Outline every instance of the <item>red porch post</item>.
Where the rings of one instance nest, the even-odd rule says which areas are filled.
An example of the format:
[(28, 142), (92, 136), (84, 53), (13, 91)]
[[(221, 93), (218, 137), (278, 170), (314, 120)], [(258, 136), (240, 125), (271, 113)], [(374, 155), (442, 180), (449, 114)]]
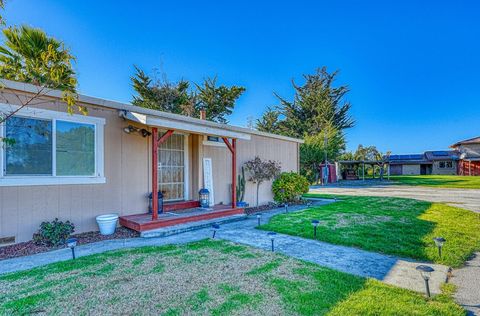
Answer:
[(158, 131), (156, 127), (153, 127), (152, 130), (152, 220), (158, 219), (158, 146), (167, 140), (174, 132), (174, 130), (169, 130), (158, 139)]
[(222, 137), (223, 140), (232, 154), (232, 208), (236, 208), (236, 179), (236, 139), (232, 139), (232, 145), (226, 137)]
[(158, 217), (158, 131), (156, 127), (153, 127), (152, 130), (152, 220), (156, 220)]

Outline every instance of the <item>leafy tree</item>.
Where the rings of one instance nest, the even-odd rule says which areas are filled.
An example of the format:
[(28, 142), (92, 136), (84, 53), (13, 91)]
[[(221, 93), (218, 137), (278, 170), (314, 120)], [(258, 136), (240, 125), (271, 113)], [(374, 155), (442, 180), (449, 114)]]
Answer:
[(265, 132), (274, 133), (279, 133), (280, 124), (279, 123), (280, 113), (281, 112), (276, 109), (271, 107), (267, 107), (267, 109), (264, 113), (262, 117), (256, 121), (256, 126), (257, 130)]
[(223, 123), (228, 123), (226, 116), (232, 113), (235, 103), (238, 98), (245, 90), (245, 88), (237, 86), (228, 87), (223, 85), (217, 86), (217, 78), (207, 78), (200, 84), (195, 84), (192, 90), (189, 81), (182, 80), (177, 83), (172, 83), (167, 80), (165, 74), (161, 80), (151, 78), (143, 71), (135, 66), (136, 73), (131, 79), (133, 87), (137, 94), (133, 99), (132, 104), (143, 107), (173, 113), (194, 117), (198, 116), (200, 110), (205, 109), (207, 120)]
[(18, 99), (20, 105), (18, 109), (8, 112), (0, 112), (0, 124), (2, 124), (10, 117), (14, 115), (21, 109), (29, 105), (38, 105), (45, 102), (43, 97), (51, 90), (59, 90), (63, 91), (62, 99), (66, 102), (68, 112), (73, 114), (75, 107), (85, 115), (86, 107), (77, 104), (77, 82), (76, 75), (73, 69), (72, 64), (75, 59), (68, 49), (65, 48), (64, 43), (46, 35), (42, 30), (25, 26), (19, 27), (9, 27), (3, 30), (4, 40), (3, 44), (0, 48), (0, 78), (33, 84), (36, 88), (36, 92), (29, 96), (14, 94)]
[(164, 74), (162, 79), (152, 79), (142, 70), (135, 66), (136, 73), (131, 79), (133, 87), (138, 95), (133, 97), (132, 104), (146, 108), (158, 110), (178, 114), (182, 114), (190, 116), (194, 116), (196, 114), (195, 105), (195, 97), (189, 90), (190, 86), (188, 82), (189, 81), (181, 80), (177, 83), (170, 83)]
[(206, 110), (206, 119), (213, 121), (226, 124), (228, 121), (225, 116), (230, 115), (233, 111), (236, 101), (245, 90), (244, 87), (237, 86), (227, 87), (223, 85), (217, 86), (217, 77), (212, 78), (206, 78), (201, 85), (196, 84), (197, 89), (198, 105), (200, 108)]
[(345, 137), (343, 131), (354, 126), (354, 121), (349, 114), (351, 104), (345, 99), (349, 89), (346, 85), (335, 86), (334, 83), (339, 71), (329, 73), (325, 66), (312, 74), (303, 75), (305, 81), (302, 86), (292, 82), (295, 94), (292, 101), (285, 99), (276, 94), (281, 103), (275, 108), (269, 108), (257, 122), (257, 129), (262, 131), (285, 135), (290, 137), (305, 138), (305, 143), (300, 146), (301, 171), (311, 182), (318, 177), (317, 167), (324, 159), (324, 139), (327, 134), (327, 151), (329, 160), (335, 160), (345, 149)]
[[(76, 89), (77, 84), (76, 75), (72, 67), (72, 63), (75, 59), (68, 49), (65, 48), (63, 43), (51, 37), (48, 37), (42, 30), (25, 26), (19, 27), (10, 27), (3, 30), (4, 40), (4, 45), (0, 47), (0, 77), (5, 79), (33, 84), (38, 87), (38, 91), (31, 97), (25, 99), (21, 99), (22, 108), (33, 102), (53, 89), (57, 89), (63, 91), (63, 99), (67, 104), (68, 113), (72, 113), (78, 97)], [(17, 110), (3, 117), (0, 123), (5, 121), (9, 117), (15, 114)], [(83, 112), (87, 111), (83, 106), (77, 105), (78, 109)]]
[[(318, 183), (321, 168), (320, 165), (325, 162), (325, 159), (332, 161), (336, 159), (345, 149), (345, 142), (343, 134), (332, 127), (326, 127), (323, 133), (310, 136), (308, 134), (304, 139), (305, 143), (300, 146), (300, 168), (301, 174), (305, 176), (310, 182)], [(324, 157), (326, 153), (328, 157)]]
[[(348, 113), (352, 105), (344, 99), (349, 90), (347, 86), (343, 85), (334, 87), (333, 84), (339, 72), (328, 73), (326, 66), (317, 70), (315, 74), (311, 75), (304, 75), (305, 82), (302, 86), (292, 82), (295, 94), (292, 102), (275, 94), (279, 100), (281, 104), (277, 107), (278, 115), (269, 108), (258, 122), (269, 122), (269, 124), (260, 126), (267, 132), (278, 132), (277, 127), (280, 126), (280, 132), (285, 135), (293, 137), (301, 137), (318, 134), (327, 126), (331, 126), (340, 131), (354, 126), (354, 122)], [(278, 118), (282, 115), (282, 119)]]
[(259, 204), (259, 188), (262, 183), (274, 179), (280, 173), (281, 169), (279, 162), (269, 160), (265, 161), (261, 160), (257, 155), (255, 158), (245, 163), (244, 167), (247, 172), (248, 177), (248, 181), (252, 182), (256, 184), (256, 206), (260, 205)]

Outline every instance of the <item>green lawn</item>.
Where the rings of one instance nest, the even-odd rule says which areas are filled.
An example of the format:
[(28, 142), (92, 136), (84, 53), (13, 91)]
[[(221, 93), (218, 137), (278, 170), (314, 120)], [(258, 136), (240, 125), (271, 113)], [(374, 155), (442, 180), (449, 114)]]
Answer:
[[(456, 267), (461, 266), (475, 251), (480, 250), (480, 215), (473, 212), (439, 203), (433, 203), (409, 199), (386, 197), (367, 197), (337, 196), (341, 200), (335, 203), (298, 212), (278, 215), (273, 217), (268, 224), (262, 225), (261, 229), (308, 238), (313, 238), (313, 229), (311, 221), (315, 219), (320, 221), (317, 233), (317, 239), (331, 243), (356, 247), (371, 251), (436, 262)], [(444, 237), (447, 241), (444, 247), (442, 258), (439, 258), (437, 249), (434, 245), (433, 238), (439, 236)], [(325, 195), (308, 194), (310, 196), (325, 197)]]
[(391, 176), (390, 179), (405, 185), (434, 187), (451, 188), (480, 189), (480, 176), (465, 176), (443, 175), (415, 175), (413, 176)]
[(453, 302), (451, 294), (446, 292), (429, 300), (420, 294), (386, 285), (374, 280), (362, 278), (328, 269), (273, 253), (221, 241), (206, 240), (181, 246), (150, 247), (104, 253), (80, 258), (74, 261), (57, 263), (27, 271), (0, 276), (0, 315), (42, 314), (51, 315), (75, 314), (82, 315), (108, 315), (115, 314), (148, 315), (324, 315), (405, 315), (415, 311), (415, 315), (465, 315), (464, 310)]

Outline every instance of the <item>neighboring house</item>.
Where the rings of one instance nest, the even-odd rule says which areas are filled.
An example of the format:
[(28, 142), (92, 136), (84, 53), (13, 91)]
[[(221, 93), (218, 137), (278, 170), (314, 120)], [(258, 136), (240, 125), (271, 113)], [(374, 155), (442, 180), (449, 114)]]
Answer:
[[(144, 230), (181, 222), (227, 216), (244, 212), (235, 204), (235, 181), (243, 163), (257, 156), (264, 160), (274, 160), (280, 162), (282, 171), (299, 171), (299, 146), (302, 140), (261, 132), (255, 130), (212, 122), (81, 95), (78, 102), (88, 107), (88, 115), (67, 115), (65, 105), (61, 100), (59, 91), (52, 91), (40, 106), (22, 109), (0, 129), (0, 137), (15, 138), (16, 144), (0, 146), (0, 244), (26, 241), (30, 239), (42, 221), (50, 221), (57, 217), (62, 220), (70, 220), (76, 225), (76, 233), (97, 230), (95, 218), (98, 214), (117, 213), (121, 215), (121, 223), (137, 230)], [(157, 188), (164, 193), (165, 211), (172, 211), (200, 206), (198, 192), (205, 184), (211, 189), (210, 196), (214, 210), (198, 211), (194, 217), (189, 218), (167, 214), (145, 214), (149, 207), (148, 194)], [(4, 80), (0, 109), (7, 112), (17, 109), (18, 99), (14, 94), (29, 95), (37, 91), (34, 86)], [(271, 183), (265, 183), (260, 187), (259, 200), (262, 205), (272, 200)], [(255, 185), (247, 182), (245, 200), (252, 205), (255, 200)]]
[(456, 143), (451, 146), (449, 146), (459, 153), (460, 160), (458, 166), (458, 174), (463, 175), (480, 176), (480, 137), (477, 137), (465, 140)]
[(394, 155), (390, 155), (389, 160), (390, 175), (453, 175), (457, 174), (458, 154), (456, 151), (428, 151), (422, 154)]

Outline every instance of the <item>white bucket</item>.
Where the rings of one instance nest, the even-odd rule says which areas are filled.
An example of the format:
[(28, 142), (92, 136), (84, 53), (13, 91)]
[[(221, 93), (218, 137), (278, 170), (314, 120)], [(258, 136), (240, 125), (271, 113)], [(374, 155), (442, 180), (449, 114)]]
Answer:
[(117, 225), (118, 219), (118, 214), (107, 214), (103, 215), (96, 216), (96, 220), (100, 230), (100, 234), (103, 235), (110, 235), (114, 233)]

